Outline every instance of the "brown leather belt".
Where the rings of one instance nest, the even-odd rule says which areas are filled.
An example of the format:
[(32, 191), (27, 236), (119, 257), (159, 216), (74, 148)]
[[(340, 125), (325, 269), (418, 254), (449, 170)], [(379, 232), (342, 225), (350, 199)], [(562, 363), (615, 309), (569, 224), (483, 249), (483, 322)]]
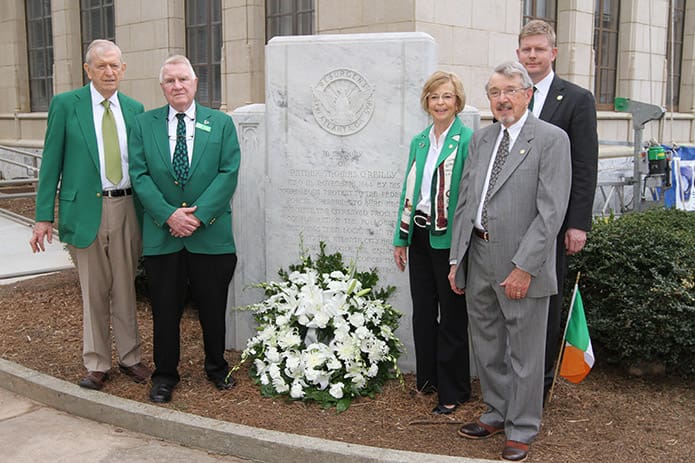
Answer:
[(489, 241), (489, 234), (488, 232), (477, 228), (473, 228), (473, 231), (476, 236), (484, 240), (485, 241)]

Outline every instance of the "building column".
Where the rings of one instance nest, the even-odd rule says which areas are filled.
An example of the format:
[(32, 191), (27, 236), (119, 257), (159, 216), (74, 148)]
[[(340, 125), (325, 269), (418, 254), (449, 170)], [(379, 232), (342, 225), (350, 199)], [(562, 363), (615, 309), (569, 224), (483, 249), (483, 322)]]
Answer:
[(54, 57), (53, 80), (54, 95), (83, 86), (81, 38), (80, 9), (79, 0), (53, 0), (51, 4), (51, 17), (53, 36), (53, 53)]
[[(0, 75), (7, 76), (0, 80), (0, 113), (7, 113), (28, 112), (30, 104), (28, 73), (28, 66), (26, 32), (26, 22), (24, 2), (20, 0), (11, 0), (3, 7), (3, 14), (0, 18)], [(4, 134), (0, 134), (0, 138), (4, 138)]]
[(594, 0), (559, 0), (557, 4), (557, 25), (556, 29), (558, 53), (555, 70), (561, 77), (571, 81), (593, 92), (595, 71), (594, 70), (593, 34), (594, 20)]
[(265, 2), (261, 0), (249, 0), (245, 2), (241, 2), (230, 0), (222, 0), (223, 49), (221, 71), (222, 105), (220, 109), (224, 111), (231, 111), (243, 105), (265, 101), (265, 63), (264, 59), (265, 49)]
[(123, 58), (127, 65), (125, 77), (121, 85), (123, 93), (135, 97), (145, 105), (146, 109), (151, 109), (166, 103), (159, 85), (159, 71), (165, 59), (174, 54), (185, 54), (185, 0), (120, 0), (114, 2), (115, 16), (115, 39), (123, 53)]
[(686, 1), (682, 58), (680, 93), (679, 108), (681, 113), (691, 113), (695, 112), (695, 2), (691, 1)]

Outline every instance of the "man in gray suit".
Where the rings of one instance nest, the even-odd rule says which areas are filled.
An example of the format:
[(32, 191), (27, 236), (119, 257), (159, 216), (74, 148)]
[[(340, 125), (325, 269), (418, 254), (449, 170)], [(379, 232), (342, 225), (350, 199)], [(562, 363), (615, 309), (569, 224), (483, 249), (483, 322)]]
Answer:
[(524, 461), (528, 455), (529, 445), (537, 435), (541, 424), (545, 337), (549, 297), (557, 291), (554, 253), (558, 234), (568, 205), (571, 181), (570, 143), (564, 131), (538, 119), (528, 110), (533, 84), (525, 68), (518, 62), (507, 62), (496, 67), (486, 86), (492, 112), (497, 122), (474, 133), (469, 146), (469, 154), (461, 181), (460, 194), (452, 229), (450, 284), (454, 292), (466, 294), (471, 336), (483, 398), (489, 409), (477, 421), (463, 426), (458, 432), (465, 438), (480, 439), (502, 432), (507, 436), (501, 458), (510, 461)]

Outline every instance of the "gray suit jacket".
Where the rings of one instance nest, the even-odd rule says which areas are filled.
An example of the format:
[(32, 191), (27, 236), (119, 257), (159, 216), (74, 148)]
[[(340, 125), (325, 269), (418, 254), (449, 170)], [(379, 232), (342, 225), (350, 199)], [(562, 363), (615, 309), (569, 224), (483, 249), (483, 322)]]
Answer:
[[(569, 198), (571, 182), (571, 164), (569, 139), (564, 131), (529, 114), (527, 120), (514, 144), (488, 201), (488, 224), (492, 253), (491, 260), (496, 280), (503, 281), (516, 266), (533, 276), (528, 292), (529, 297), (543, 297), (557, 293), (555, 265), (555, 240), (563, 221)], [(450, 257), (459, 263), (456, 275), (456, 285), (465, 289), (466, 273), (465, 257), (470, 243), (476, 214), (481, 198), (487, 171), (501, 124), (497, 123), (474, 132), (469, 148), (469, 152), (461, 182), (457, 207), (454, 217)]]

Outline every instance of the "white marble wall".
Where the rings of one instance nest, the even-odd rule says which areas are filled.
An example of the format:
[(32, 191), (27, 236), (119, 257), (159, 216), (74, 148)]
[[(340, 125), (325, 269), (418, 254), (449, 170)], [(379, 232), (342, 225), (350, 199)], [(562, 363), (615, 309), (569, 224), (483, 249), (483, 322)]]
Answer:
[(231, 114), (236, 126), (241, 152), (241, 161), (238, 185), (232, 202), (233, 222), (233, 231), (237, 249), (238, 263), (230, 288), (227, 318), (227, 346), (236, 349), (245, 349), (246, 341), (256, 333), (253, 317), (249, 312), (238, 311), (233, 309), (255, 303), (261, 300), (263, 295), (261, 291), (248, 286), (266, 280), (265, 197), (265, 190), (264, 186), (266, 177), (265, 104), (254, 104), (239, 108)]

